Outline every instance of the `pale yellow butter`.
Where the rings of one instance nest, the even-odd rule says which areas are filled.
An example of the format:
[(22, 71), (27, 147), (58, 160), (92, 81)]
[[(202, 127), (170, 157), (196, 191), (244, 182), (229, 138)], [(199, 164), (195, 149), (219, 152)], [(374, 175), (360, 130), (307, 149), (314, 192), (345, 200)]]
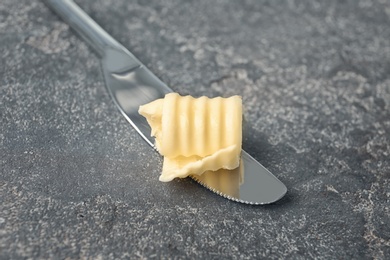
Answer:
[(139, 113), (146, 118), (152, 130), (151, 135), (155, 137), (156, 141), (155, 145), (158, 150), (164, 157), (163, 169), (160, 177), (160, 181), (170, 181), (177, 177), (184, 178), (191, 174), (200, 175), (206, 171), (215, 171), (221, 169), (234, 169), (238, 167), (240, 158), (242, 139), (242, 101), (240, 96), (233, 96), (229, 98), (223, 98), (219, 97), (210, 99), (206, 97), (194, 98), (190, 96), (181, 96), (176, 93), (171, 93), (166, 95), (164, 99), (158, 99), (139, 108)]

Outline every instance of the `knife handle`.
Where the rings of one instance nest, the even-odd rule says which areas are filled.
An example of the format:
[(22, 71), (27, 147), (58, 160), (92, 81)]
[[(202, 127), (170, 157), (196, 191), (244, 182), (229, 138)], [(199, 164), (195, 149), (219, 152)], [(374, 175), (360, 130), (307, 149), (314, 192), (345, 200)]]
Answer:
[(125, 48), (113, 38), (90, 17), (75, 3), (71, 0), (45, 0), (44, 2), (57, 14), (86, 40), (91, 47), (98, 53), (100, 57), (103, 57), (105, 52), (108, 48), (123, 49)]

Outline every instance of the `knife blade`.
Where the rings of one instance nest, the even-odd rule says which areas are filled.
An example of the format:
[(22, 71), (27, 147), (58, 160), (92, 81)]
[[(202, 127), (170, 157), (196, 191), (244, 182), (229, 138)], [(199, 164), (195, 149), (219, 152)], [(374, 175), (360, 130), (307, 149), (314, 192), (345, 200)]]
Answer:
[[(149, 145), (155, 148), (153, 139), (150, 135), (151, 130), (145, 118), (138, 114), (138, 107), (162, 97), (173, 91), (139, 61), (135, 56), (105, 31), (76, 4), (71, 0), (45, 0), (45, 3), (85, 40), (96, 52), (101, 61), (103, 73), (107, 90), (121, 113)], [(234, 201), (250, 204), (261, 205), (276, 202), (286, 194), (287, 190), (285, 185), (243, 149), (240, 167), (234, 170), (221, 170), (214, 172), (206, 172), (199, 176), (190, 175), (190, 177), (213, 192)]]

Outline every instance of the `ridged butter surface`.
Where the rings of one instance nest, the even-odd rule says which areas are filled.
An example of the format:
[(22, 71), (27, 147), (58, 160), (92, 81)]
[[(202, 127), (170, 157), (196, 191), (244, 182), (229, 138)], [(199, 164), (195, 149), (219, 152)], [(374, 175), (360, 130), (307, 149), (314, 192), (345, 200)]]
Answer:
[(194, 98), (190, 96), (181, 96), (176, 93), (171, 93), (166, 95), (164, 99), (159, 99), (140, 107), (139, 113), (146, 118), (152, 129), (151, 135), (156, 138), (156, 147), (160, 153), (164, 156), (164, 162), (162, 174), (159, 179), (162, 181), (169, 181), (177, 177), (185, 177), (191, 174), (201, 174), (206, 171), (210, 170), (215, 171), (219, 169), (233, 169), (238, 167), (241, 149), (242, 137), (242, 102), (241, 97), (237, 96), (226, 98), (219, 97), (210, 99), (206, 97)]

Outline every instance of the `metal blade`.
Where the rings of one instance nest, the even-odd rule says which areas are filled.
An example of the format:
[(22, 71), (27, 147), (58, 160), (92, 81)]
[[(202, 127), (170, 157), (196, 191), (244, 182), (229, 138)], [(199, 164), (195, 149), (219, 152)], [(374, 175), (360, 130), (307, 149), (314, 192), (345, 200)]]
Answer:
[[(121, 112), (129, 122), (149, 144), (153, 147), (154, 140), (150, 135), (151, 130), (144, 117), (140, 116), (138, 112), (139, 106), (163, 97), (172, 90), (168, 87), (136, 59), (126, 51), (119, 49), (110, 49), (106, 53), (102, 61), (103, 69), (107, 88), (118, 107)], [(207, 172), (199, 176), (195, 175), (191, 175), (192, 178), (210, 190), (222, 196), (235, 201), (251, 204), (268, 204), (276, 201), (283, 197), (287, 191), (286, 186), (257, 161), (243, 150), (240, 167), (233, 170), (228, 170), (222, 169), (215, 172)]]

